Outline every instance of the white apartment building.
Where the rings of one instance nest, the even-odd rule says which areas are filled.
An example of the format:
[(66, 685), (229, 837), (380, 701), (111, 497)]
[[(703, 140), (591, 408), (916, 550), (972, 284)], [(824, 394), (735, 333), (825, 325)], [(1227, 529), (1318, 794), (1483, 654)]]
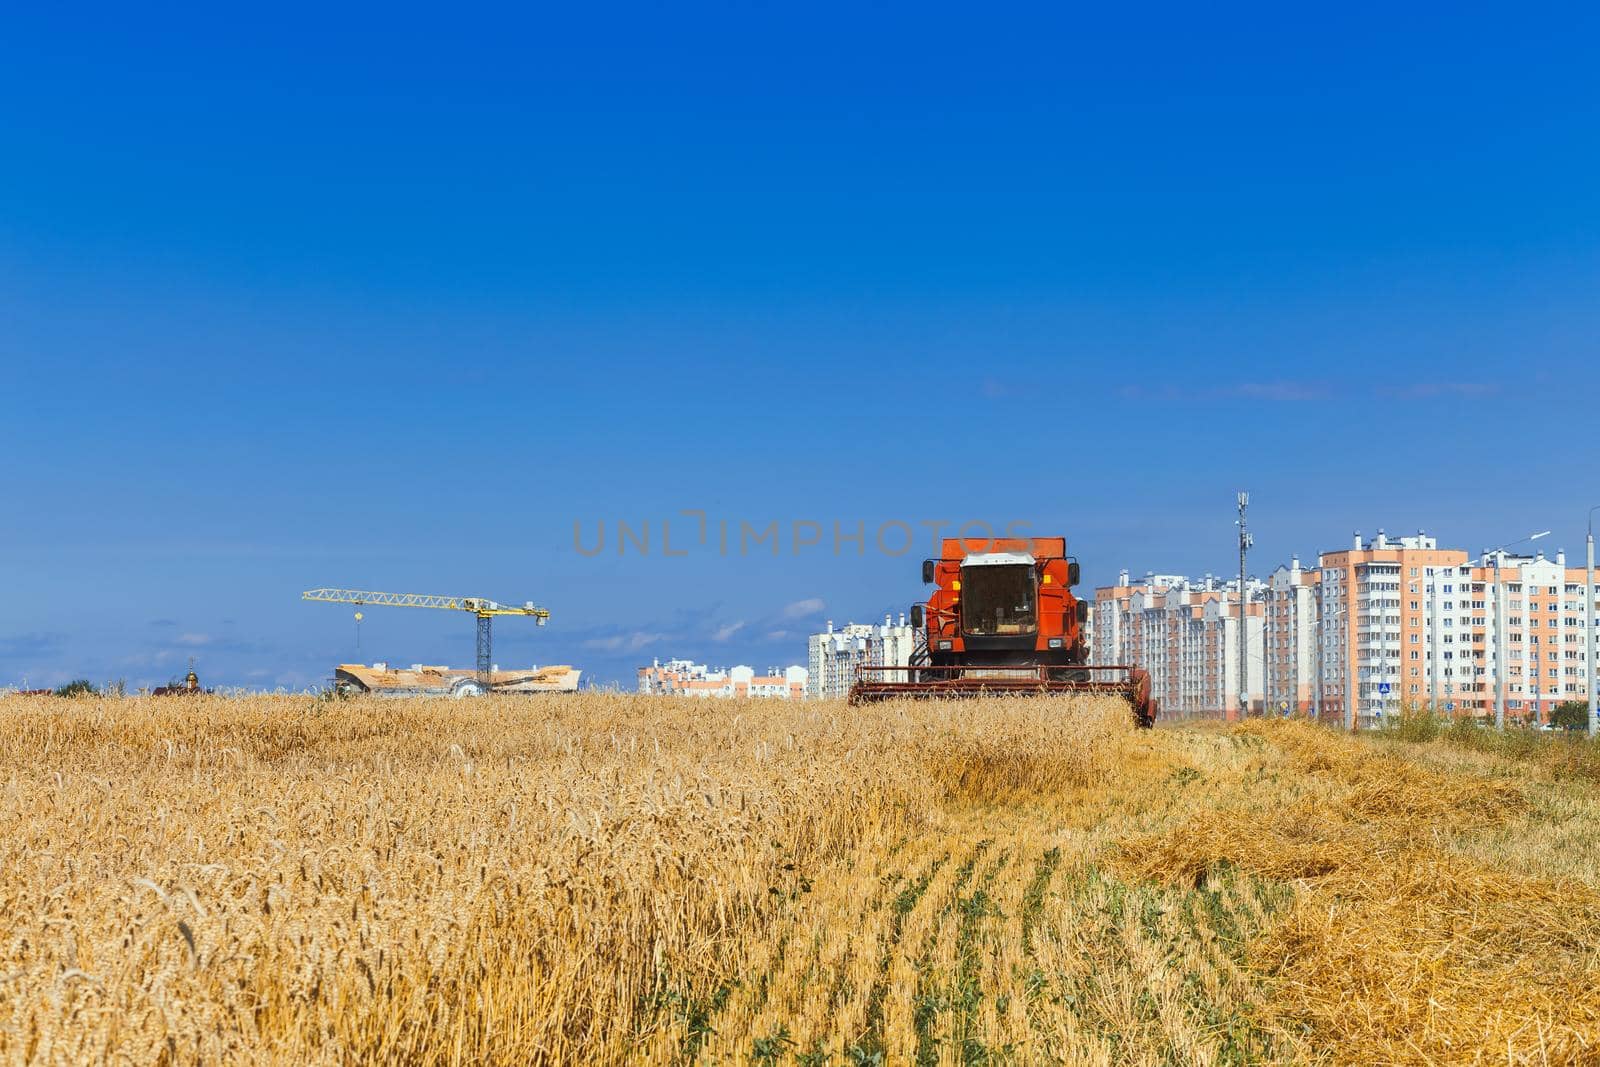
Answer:
[(764, 675), (757, 675), (752, 667), (739, 665), (724, 669), (715, 669), (683, 659), (668, 660), (665, 664), (657, 658), (651, 666), (638, 668), (638, 692), (645, 695), (685, 696), (701, 698), (742, 698), (805, 699), (808, 669), (797, 665), (782, 669), (772, 668)]
[(1268, 714), (1310, 714), (1316, 704), (1316, 647), (1318, 570), (1302, 568), (1297, 556), (1288, 565), (1279, 567), (1269, 578), (1266, 587), (1263, 650), (1264, 695)]
[(1318, 675), (1322, 715), (1343, 720), (1346, 692), (1352, 692), (1358, 724), (1366, 727), (1409, 708), (1427, 708), (1446, 715), (1493, 716), (1501, 670), (1507, 720), (1546, 720), (1555, 705), (1565, 700), (1587, 700), (1583, 569), (1566, 567), (1565, 554), (1522, 556), (1491, 552), (1473, 561), (1460, 549), (1438, 549), (1437, 540), (1424, 534), (1390, 540), (1382, 531), (1364, 544), (1357, 533), (1349, 550), (1322, 554), (1319, 586)]
[[(1213, 715), (1236, 719), (1239, 714), (1239, 606), (1237, 580), (1230, 583), (1209, 576), (1196, 580), (1181, 576), (1149, 574), (1134, 583), (1125, 570), (1116, 585), (1095, 590), (1093, 663), (1139, 665), (1150, 672), (1153, 692), (1163, 716)], [(1251, 579), (1245, 585), (1246, 691), (1252, 713), (1261, 710), (1264, 679), (1262, 648), (1266, 584)]]
[[(1458, 617), (1450, 633), (1451, 619), (1446, 615), (1444, 674), (1442, 680), (1444, 702), (1482, 714), (1493, 714), (1497, 673), (1504, 667), (1504, 697), (1507, 718), (1546, 721), (1557, 703), (1587, 700), (1589, 681), (1585, 656), (1586, 614), (1584, 603), (1585, 569), (1566, 565), (1565, 552), (1558, 551), (1553, 559), (1494, 553), (1481, 558), (1470, 572), (1470, 588), (1456, 576), (1454, 609)], [(1462, 693), (1462, 678), (1473, 687)], [(1499, 585), (1495, 584), (1496, 562), (1499, 566)]]
[(917, 631), (907, 624), (903, 614), (897, 624), (889, 614), (881, 624), (848, 624), (839, 630), (829, 621), (825, 632), (811, 635), (808, 640), (808, 695), (814, 699), (845, 696), (857, 677), (857, 667), (865, 665), (902, 666), (909, 664), (917, 639)]

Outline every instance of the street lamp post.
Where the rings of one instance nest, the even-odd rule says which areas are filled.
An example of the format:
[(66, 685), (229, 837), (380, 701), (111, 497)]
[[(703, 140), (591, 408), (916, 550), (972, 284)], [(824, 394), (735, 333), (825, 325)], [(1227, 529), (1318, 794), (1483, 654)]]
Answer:
[(1594, 738), (1600, 728), (1600, 723), (1597, 719), (1597, 687), (1595, 673), (1595, 619), (1595, 546), (1593, 530), (1594, 513), (1600, 510), (1600, 504), (1589, 510), (1586, 542), (1585, 627), (1585, 655), (1588, 704), (1587, 733), (1590, 738)]
[(1496, 610), (1496, 690), (1495, 717), (1496, 729), (1503, 731), (1505, 722), (1504, 682), (1507, 660), (1504, 636), (1504, 600), (1500, 578), (1501, 556), (1507, 548), (1547, 536), (1551, 531), (1545, 530), (1486, 551), (1485, 555), (1494, 554), (1494, 574), (1493, 583), (1495, 588)]

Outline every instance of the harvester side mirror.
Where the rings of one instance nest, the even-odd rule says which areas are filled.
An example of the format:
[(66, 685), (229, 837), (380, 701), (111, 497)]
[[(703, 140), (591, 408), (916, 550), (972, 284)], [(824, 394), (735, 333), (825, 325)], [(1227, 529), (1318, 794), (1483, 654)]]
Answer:
[(924, 609), (922, 604), (916, 604), (911, 607), (910, 612), (910, 621), (913, 628), (921, 629), (924, 625)]
[(923, 560), (922, 569), (922, 581), (926, 584), (931, 584), (935, 581), (936, 569), (936, 564), (933, 559)]
[(1078, 585), (1081, 579), (1080, 564), (1074, 560), (1068, 562), (1068, 583), (1069, 587)]
[(1078, 622), (1082, 624), (1087, 622), (1089, 618), (1089, 605), (1087, 601), (1081, 600), (1076, 601), (1076, 610)]

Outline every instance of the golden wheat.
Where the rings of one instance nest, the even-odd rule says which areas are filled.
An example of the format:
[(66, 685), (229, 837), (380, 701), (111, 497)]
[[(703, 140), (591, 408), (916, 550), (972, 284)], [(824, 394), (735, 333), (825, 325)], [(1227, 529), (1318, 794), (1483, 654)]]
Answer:
[(1375, 746), (1307, 728), (1135, 732), (1117, 701), (1020, 699), (848, 707), (835, 703), (697, 702), (586, 694), (540, 701), (317, 702), (306, 699), (0, 699), (0, 1057), (9, 1062), (367, 1062), (1207, 1063), (1317, 1060), (1456, 1062), (1584, 1056), (1600, 1031), (1593, 1014), (1561, 999), (1595, 977), (1583, 944), (1600, 931), (1600, 892), (1583, 878), (1540, 874), (1526, 842), (1561, 842), (1560, 872), (1600, 870), (1600, 845), (1575, 829), (1600, 814), (1589, 786), (1519, 776), (1485, 759)]
[[(591, 696), (546, 702), (315, 703), (301, 699), (6, 702), (0, 1013), (0, 1050), (17, 1059), (194, 1058), (622, 1059), (679, 1025), (679, 1053), (699, 1043), (694, 1015), (753, 969), (781, 964), (765, 935), (825, 869), (916, 836), (947, 794), (1074, 786), (1103, 766), (1091, 743), (1106, 732), (1106, 708), (1059, 709), (1047, 724), (1016, 702), (850, 712), (837, 705), (691, 705)], [(1037, 727), (1044, 746), (1011, 744)]]

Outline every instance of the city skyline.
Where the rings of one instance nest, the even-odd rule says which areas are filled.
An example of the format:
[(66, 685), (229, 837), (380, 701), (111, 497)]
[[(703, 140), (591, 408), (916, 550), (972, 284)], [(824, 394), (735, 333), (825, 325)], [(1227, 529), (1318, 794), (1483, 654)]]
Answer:
[[(646, 641), (609, 632), (563, 641), (503, 623), (496, 635), (496, 662), (505, 668), (564, 663), (584, 670), (584, 686), (633, 688), (638, 667), (652, 659), (686, 659), (739, 664), (803, 663), (807, 639), (836, 622), (840, 629), (874, 617), (871, 611), (846, 611), (818, 595), (785, 603), (765, 618), (750, 620), (709, 615), (698, 621), (681, 616), (676, 631), (648, 632)], [(314, 667), (299, 684), (253, 684), (250, 678), (219, 677), (208, 672), (207, 649), (233, 650), (232, 642), (195, 641), (192, 635), (180, 634), (172, 651), (158, 660), (167, 672), (64, 670), (50, 676), (0, 676), (0, 688), (57, 685), (80, 676), (95, 683), (123, 681), (132, 689), (153, 687), (181, 677), (194, 659), (206, 684), (246, 690), (318, 688), (328, 682), (337, 663), (436, 662), (455, 667), (471, 667), (472, 641), (470, 619), (409, 617), (414, 614), (368, 607), (364, 611), (362, 648), (355, 647), (355, 626), (348, 612), (335, 610), (348, 654), (328, 660), (320, 675)], [(1086, 568), (1077, 595), (1092, 602), (1098, 589), (1150, 579), (1205, 583), (1209, 578), (1220, 591), (1237, 588), (1236, 562), (1230, 572), (1229, 546), (1217, 550), (1214, 569), (1122, 566), (1109, 575), (1104, 568)], [(1271, 589), (1276, 573), (1297, 563), (1310, 573), (1320, 557), (1348, 549), (1349, 537), (1335, 547), (1301, 551), (1289, 547), (1281, 558), (1269, 557), (1259, 541), (1251, 553), (1248, 577), (1252, 591)], [(1550, 535), (1529, 548), (1528, 559), (1555, 561), (1558, 555), (1566, 556), (1570, 570), (1576, 557)], [(900, 603), (879, 609), (877, 616), (901, 616), (927, 592), (913, 573)], [(1474, 565), (1484, 553), (1456, 537), (1427, 535)], [(909, 551), (899, 558), (884, 558), (880, 565), (914, 569), (925, 553)], [(1384, 527), (1373, 526), (1369, 539), (1387, 535)], [(384, 653), (386, 646), (408, 654)], [(433, 655), (440, 647), (451, 651), (446, 655)], [(1259, 528), (1255, 512), (1251, 528)]]

